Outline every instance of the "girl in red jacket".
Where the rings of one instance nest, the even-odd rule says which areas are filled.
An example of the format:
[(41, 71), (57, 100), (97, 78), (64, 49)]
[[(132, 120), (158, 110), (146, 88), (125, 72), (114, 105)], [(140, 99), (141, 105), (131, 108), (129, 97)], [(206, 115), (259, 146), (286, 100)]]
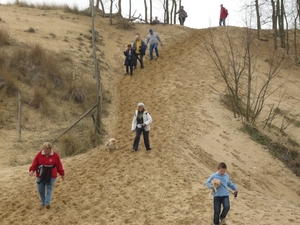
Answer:
[(50, 204), (52, 195), (52, 189), (58, 173), (60, 174), (63, 180), (65, 174), (60, 158), (58, 154), (52, 150), (52, 144), (49, 142), (45, 142), (43, 145), (43, 149), (36, 155), (30, 168), (29, 169), (29, 176), (33, 176), (34, 172), (36, 172), (38, 192), (42, 203), (42, 207), (50, 208)]

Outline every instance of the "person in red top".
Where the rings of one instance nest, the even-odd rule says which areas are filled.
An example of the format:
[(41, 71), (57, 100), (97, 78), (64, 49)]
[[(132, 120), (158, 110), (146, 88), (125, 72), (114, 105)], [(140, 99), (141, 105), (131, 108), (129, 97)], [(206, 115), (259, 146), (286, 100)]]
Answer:
[(50, 209), (50, 205), (52, 194), (52, 189), (58, 173), (59, 173), (64, 181), (65, 177), (65, 173), (59, 156), (56, 152), (52, 150), (52, 144), (49, 142), (45, 142), (43, 145), (43, 149), (36, 155), (29, 169), (29, 175), (32, 176), (36, 173), (37, 181), (37, 185), (40, 198), (42, 203), (41, 205), (42, 207), (46, 206), (47, 209)]
[(226, 8), (222, 6), (224, 5), (222, 4), (219, 6), (221, 7), (220, 11), (220, 15), (219, 26), (221, 26), (222, 22), (224, 27), (225, 25), (225, 21), (228, 15), (228, 12)]

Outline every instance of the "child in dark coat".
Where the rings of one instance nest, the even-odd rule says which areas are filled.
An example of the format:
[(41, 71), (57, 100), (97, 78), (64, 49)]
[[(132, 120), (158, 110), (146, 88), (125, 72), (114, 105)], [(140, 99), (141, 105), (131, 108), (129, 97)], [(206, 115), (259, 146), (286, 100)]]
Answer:
[(124, 51), (125, 58), (126, 56), (124, 64), (126, 67), (126, 72), (128, 75), (129, 71), (128, 71), (130, 68), (130, 74), (132, 77), (133, 73), (133, 67), (137, 65), (137, 60), (134, 52), (132, 48), (131, 44), (129, 44), (127, 45), (127, 49), (128, 50)]

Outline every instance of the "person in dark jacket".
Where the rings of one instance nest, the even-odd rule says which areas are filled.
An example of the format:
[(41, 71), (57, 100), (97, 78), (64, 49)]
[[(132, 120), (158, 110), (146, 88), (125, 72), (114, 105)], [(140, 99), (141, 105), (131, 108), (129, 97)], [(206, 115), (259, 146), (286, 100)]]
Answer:
[(52, 150), (52, 144), (49, 142), (45, 142), (43, 145), (43, 149), (38, 152), (33, 161), (29, 169), (29, 175), (32, 176), (36, 173), (36, 175), (38, 190), (41, 201), (41, 206), (50, 209), (50, 205), (52, 194), (52, 189), (55, 181), (57, 177), (57, 172), (64, 181), (65, 177), (65, 173), (59, 156), (56, 152)]
[(133, 43), (133, 47), (132, 48), (138, 61), (139, 61), (142, 69), (144, 68), (143, 59), (143, 57), (145, 54), (147, 46), (145, 42), (142, 40), (141, 39), (139, 35), (137, 35)]
[(178, 12), (175, 13), (180, 15), (179, 16), (180, 25), (184, 26), (185, 19), (187, 18), (187, 14), (185, 10), (184, 11), (184, 6), (181, 6)]
[(220, 27), (223, 23), (223, 26), (225, 26), (225, 21), (228, 15), (228, 12), (226, 8), (222, 6), (224, 5), (222, 4), (219, 6), (221, 7), (220, 12), (220, 16), (219, 25)]
[(126, 71), (127, 75), (129, 72), (129, 68), (130, 70), (130, 74), (132, 77), (133, 73), (133, 67), (136, 66), (137, 62), (135, 54), (132, 48), (131, 44), (129, 44), (127, 45), (127, 49), (128, 50), (124, 51), (125, 58), (126, 56), (124, 64), (126, 67)]

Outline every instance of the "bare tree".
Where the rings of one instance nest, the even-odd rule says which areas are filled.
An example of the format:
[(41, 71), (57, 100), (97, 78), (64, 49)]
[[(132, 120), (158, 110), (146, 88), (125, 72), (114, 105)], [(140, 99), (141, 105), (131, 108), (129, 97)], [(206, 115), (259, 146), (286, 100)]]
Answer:
[(259, 1), (257, 0), (255, 0), (256, 15), (257, 21), (257, 38), (260, 39), (260, 37), (261, 23), (260, 16)]
[(173, 23), (176, 24), (176, 16), (177, 8), (177, 4), (176, 0), (173, 0), (174, 10), (174, 14)]
[[(218, 71), (225, 83), (227, 91), (227, 103), (233, 112), (235, 117), (240, 116), (246, 119), (247, 122), (254, 123), (264, 107), (266, 99), (281, 86), (271, 88), (273, 82), (285, 64), (286, 61), (284, 57), (278, 56), (276, 51), (274, 50), (270, 56), (269, 63), (270, 67), (267, 76), (261, 81), (261, 76), (257, 76), (256, 67), (257, 58), (259, 51), (258, 47), (254, 42), (255, 38), (255, 34), (253, 30), (247, 28), (241, 33), (239, 38), (235, 37), (234, 40), (230, 35), (230, 28), (227, 28), (221, 36), (221, 40), (218, 45), (214, 39), (213, 30), (209, 31), (209, 37), (205, 41), (206, 51), (212, 60), (215, 68)], [(218, 34), (218, 39), (220, 39), (220, 34)], [(226, 54), (226, 58), (222, 56)]]
[(129, 19), (131, 16), (131, 7), (132, 3), (131, 5), (131, 0), (129, 0)]
[(153, 13), (152, 10), (153, 12), (152, 0), (150, 0), (150, 23), (152, 24), (153, 17)]
[(114, 0), (110, 0), (110, 25), (112, 25), (112, 16), (113, 18), (112, 13), (113, 4)]
[(147, 1), (145, 0), (144, 0), (145, 14), (145, 21), (148, 21), (147, 13), (148, 13), (147, 5)]

